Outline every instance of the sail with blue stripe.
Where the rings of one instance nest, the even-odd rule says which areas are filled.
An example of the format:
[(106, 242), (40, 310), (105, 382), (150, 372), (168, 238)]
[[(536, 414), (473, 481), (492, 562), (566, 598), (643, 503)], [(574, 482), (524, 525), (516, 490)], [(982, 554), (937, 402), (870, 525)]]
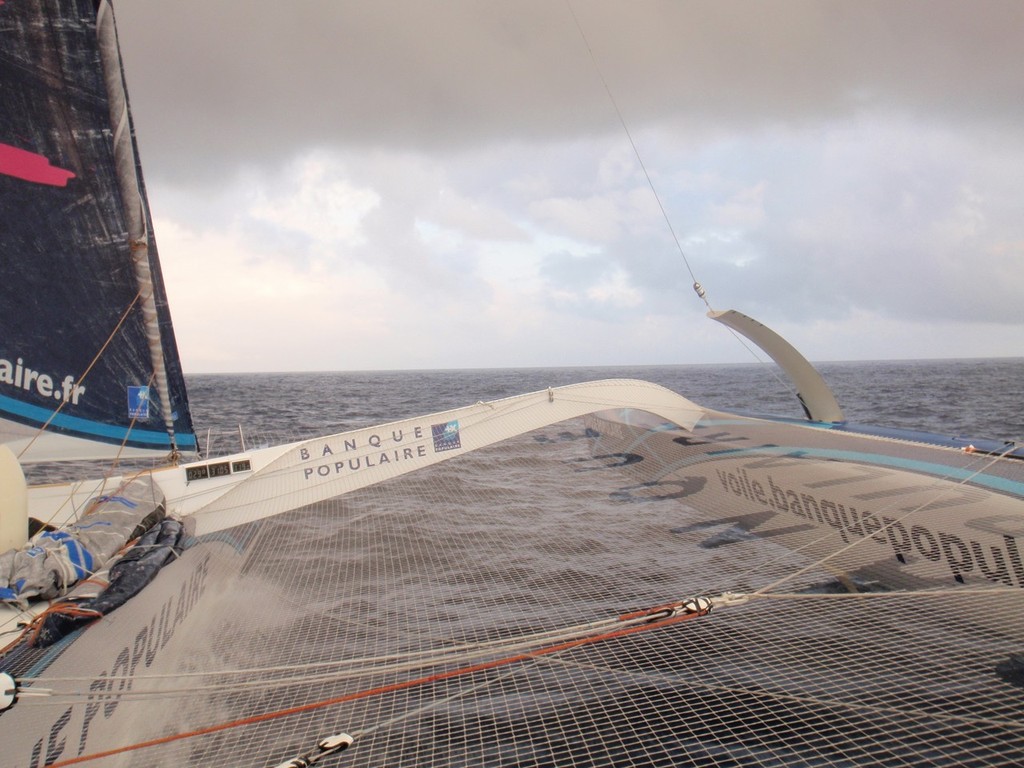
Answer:
[(43, 10), (42, 4), (21, 2), (0, 4), (0, 25), (5, 43), (0, 55), (0, 89), (4, 94), (4, 109), (0, 111), (0, 200), (5, 224), (0, 229), (0, 442), (7, 443), (22, 462), (196, 452), (196, 442), (132, 127), (110, 3), (76, 0)]

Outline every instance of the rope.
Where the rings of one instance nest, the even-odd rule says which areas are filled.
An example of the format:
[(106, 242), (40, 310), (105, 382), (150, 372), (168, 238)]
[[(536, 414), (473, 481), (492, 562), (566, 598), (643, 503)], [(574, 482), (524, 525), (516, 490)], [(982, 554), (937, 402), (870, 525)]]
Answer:
[[(76, 383), (84, 381), (112, 341), (128, 317), (131, 311), (139, 300), (141, 296), (141, 290), (135, 296), (123, 313), (106, 340), (82, 374), (77, 378)], [(32, 438), (18, 454), (19, 460), (37, 439), (47, 428), (64, 407), (68, 401), (62, 401)]]
[[(172, 697), (183, 694), (189, 695), (199, 691), (221, 693), (268, 686), (282, 687), (382, 675), (454, 663), (464, 663), (476, 659), (492, 657), (497, 653), (508, 654), (606, 632), (613, 626), (645, 624), (660, 619), (669, 618), (683, 612), (707, 614), (713, 605), (728, 604), (729, 596), (724, 595), (713, 600), (706, 598), (693, 598), (625, 614), (618, 617), (511, 638), (444, 649), (299, 665), (285, 665), (201, 673), (107, 676), (106, 680), (139, 682), (200, 677), (244, 676), (251, 677), (279, 672), (329, 670), (325, 673), (200, 686), (142, 691), (135, 689), (113, 695), (97, 694), (94, 690), (55, 692), (60, 698), (115, 698), (122, 700)], [(92, 682), (92, 677), (45, 677), (48, 685), (71, 682)], [(17, 678), (19, 684), (26, 684), (40, 678), (24, 676)], [(348, 671), (341, 671), (342, 667), (356, 667)], [(397, 659), (400, 663), (385, 663)]]
[(384, 685), (326, 699), (276, 710), (185, 732), (177, 733), (100, 752), (83, 755), (50, 764), (52, 768), (60, 768), (192, 738), (300, 714), (340, 704), (422, 686), (532, 660), (592, 644), (678, 624), (684, 621), (707, 615), (709, 609), (703, 612), (683, 613), (663, 619), (635, 624), (600, 634), (559, 643), (539, 649), (400, 682)]

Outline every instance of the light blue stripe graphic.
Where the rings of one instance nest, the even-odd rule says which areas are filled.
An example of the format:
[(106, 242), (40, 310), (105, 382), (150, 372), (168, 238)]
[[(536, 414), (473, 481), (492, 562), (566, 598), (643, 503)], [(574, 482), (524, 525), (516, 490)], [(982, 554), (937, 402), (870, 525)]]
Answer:
[[(171, 447), (168, 435), (164, 432), (134, 428), (130, 430), (120, 426), (102, 423), (64, 414), (58, 414), (49, 422), (52, 426), (79, 436), (91, 436), (105, 439), (112, 442), (120, 442), (127, 439), (136, 444), (144, 444), (156, 447)], [(22, 402), (0, 394), (0, 412), (4, 412), (32, 420), (40, 428), (53, 414), (52, 410)], [(196, 438), (194, 434), (176, 434), (176, 440), (180, 448), (190, 449), (196, 447)]]
[(974, 470), (874, 453), (800, 447), (763, 446), (755, 448), (736, 449), (708, 452), (711, 457), (727, 456), (731, 457), (764, 455), (789, 456), (796, 458), (814, 458), (847, 461), (870, 465), (882, 466), (912, 471), (954, 480), (968, 480), (973, 484), (987, 487), (1019, 496), (1024, 496), (1024, 483), (996, 476), (979, 473)]

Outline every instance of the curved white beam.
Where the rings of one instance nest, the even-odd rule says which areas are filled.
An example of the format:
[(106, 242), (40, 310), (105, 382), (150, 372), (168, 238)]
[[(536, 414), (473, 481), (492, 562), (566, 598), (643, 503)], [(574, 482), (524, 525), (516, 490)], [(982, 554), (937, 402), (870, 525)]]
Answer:
[[(705, 412), (699, 406), (659, 385), (633, 380), (606, 380), (560, 387), (447, 411), (247, 454), (254, 471), (228, 486), (211, 484), (206, 503), (193, 511), (197, 536), (302, 507), (417, 470), (511, 437), (572, 418), (601, 411), (627, 408), (650, 412), (670, 423), (691, 429)], [(186, 494), (202, 494), (204, 480), (185, 485), (187, 466), (160, 473), (157, 478), (172, 507), (190, 507)], [(174, 482), (180, 483), (181, 496), (175, 501)]]
[(818, 372), (800, 352), (782, 337), (763, 324), (734, 310), (708, 311), (707, 316), (729, 327), (754, 342), (784, 370), (797, 388), (798, 397), (811, 420), (823, 422), (840, 422), (846, 420), (832, 391)]

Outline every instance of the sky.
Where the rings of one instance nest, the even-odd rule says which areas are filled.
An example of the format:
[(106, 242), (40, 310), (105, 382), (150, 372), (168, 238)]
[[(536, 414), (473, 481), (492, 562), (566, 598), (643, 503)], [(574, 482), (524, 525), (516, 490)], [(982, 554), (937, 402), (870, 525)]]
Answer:
[(699, 279), (713, 309), (739, 309), (780, 332), (811, 360), (1024, 356), (1024, 3), (1017, 1), (896, 0), (739, 2), (731, 0), (316, 0), (115, 4), (135, 124), (180, 352), (186, 373), (752, 362), (751, 353), (706, 313), (691, 284)]

